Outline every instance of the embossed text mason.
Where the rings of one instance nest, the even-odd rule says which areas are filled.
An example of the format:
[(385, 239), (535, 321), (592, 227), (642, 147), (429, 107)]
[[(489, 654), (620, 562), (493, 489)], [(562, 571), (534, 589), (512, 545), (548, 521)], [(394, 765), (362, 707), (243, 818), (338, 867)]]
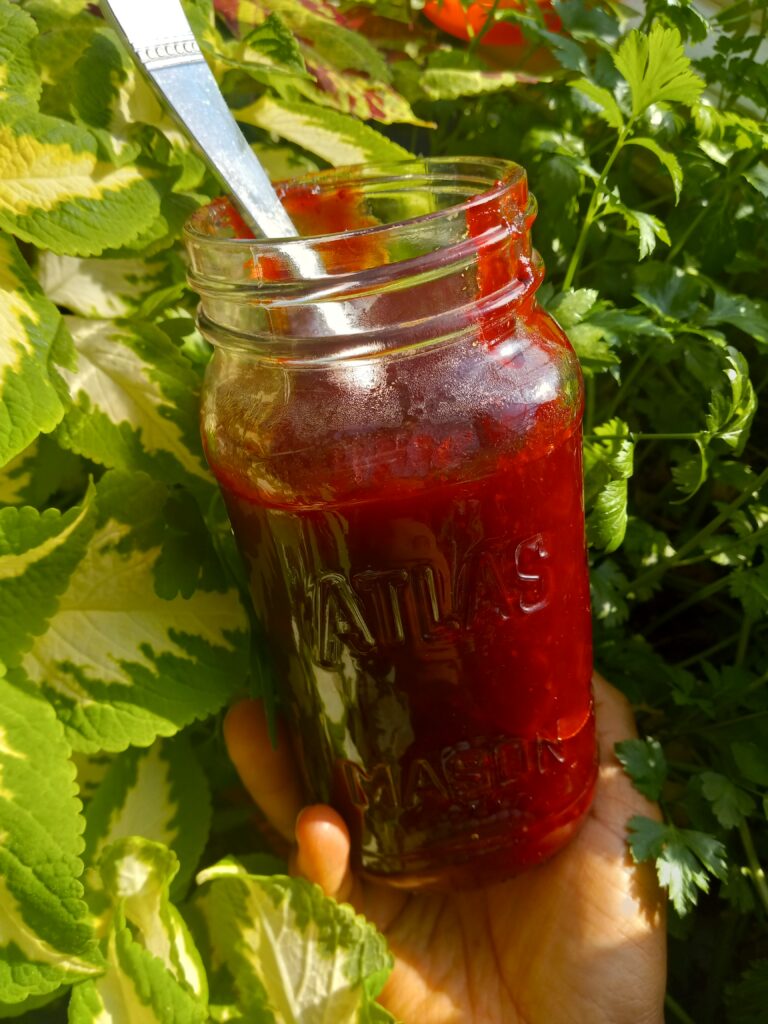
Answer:
[[(370, 876), (407, 888), (471, 885), (512, 874), (554, 853), (576, 831), (590, 803), (596, 774), (594, 724), (590, 689), (591, 642), (582, 499), (581, 442), (582, 387), (576, 357), (560, 328), (535, 303), (543, 271), (528, 234), (536, 210), (521, 167), (491, 160), (433, 161), (330, 171), (285, 185), (284, 202), (305, 238), (268, 242), (252, 240), (230, 205), (221, 201), (195, 215), (187, 230), (192, 282), (202, 296), (200, 327), (216, 348), (207, 380), (202, 423), (208, 461), (219, 479), (249, 575), (263, 669), (278, 683), (310, 799), (332, 801), (350, 825), (357, 865)], [(295, 277), (300, 265), (318, 267), (313, 281)]]

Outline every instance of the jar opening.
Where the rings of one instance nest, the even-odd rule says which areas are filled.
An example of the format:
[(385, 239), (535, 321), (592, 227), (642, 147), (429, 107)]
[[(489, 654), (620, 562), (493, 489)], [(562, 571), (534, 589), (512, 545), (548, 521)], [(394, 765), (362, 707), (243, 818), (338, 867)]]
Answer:
[(355, 351), (363, 357), (404, 344), (411, 346), (472, 330), (481, 320), (487, 333), (497, 312), (508, 319), (510, 307), (533, 293), (542, 273), (530, 245), (530, 226), (535, 216), (535, 200), (528, 193), (526, 171), (516, 163), (488, 158), (437, 158), (378, 165), (361, 165), (320, 172), (279, 184), (276, 188), (301, 234), (291, 239), (256, 239), (227, 200), (218, 200), (196, 212), (185, 227), (185, 240), (190, 257), (190, 284), (201, 296), (199, 327), (211, 342), (287, 358), (327, 358), (332, 340), (353, 339)]
[(524, 215), (528, 204), (527, 178), (524, 168), (510, 161), (491, 158), (460, 160), (451, 158), (431, 158), (381, 164), (361, 164), (308, 174), (275, 184), (277, 194), (289, 209), (299, 230), (299, 238), (269, 239), (254, 237), (243, 220), (227, 201), (216, 201), (196, 211), (185, 226), (185, 236), (189, 242), (215, 238), (217, 243), (231, 249), (246, 240), (249, 246), (291, 248), (322, 240), (326, 243), (348, 241), (351, 235), (365, 237), (413, 226), (448, 215), (457, 216), (490, 207), (504, 199), (505, 213)]

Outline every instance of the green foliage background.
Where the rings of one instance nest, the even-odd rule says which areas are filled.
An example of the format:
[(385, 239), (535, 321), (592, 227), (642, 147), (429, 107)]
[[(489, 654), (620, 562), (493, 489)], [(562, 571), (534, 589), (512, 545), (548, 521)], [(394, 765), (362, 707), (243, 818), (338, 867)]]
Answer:
[[(218, 713), (239, 691), (259, 691), (259, 661), (222, 505), (202, 459), (196, 423), (197, 397), (209, 350), (197, 332), (178, 242), (184, 219), (220, 189), (165, 115), (95, 8), (78, 0), (0, 0), (0, 550), (0, 1018), (94, 1021), (118, 987), (127, 1021), (270, 1020), (277, 979), (262, 968), (249, 923), (276, 919), (301, 949), (312, 920), (344, 937), (327, 956), (313, 999), (353, 998), (352, 1020), (386, 1020), (373, 1001), (388, 971), (389, 957), (372, 928), (301, 883), (282, 880), (273, 858), (252, 855), (252, 822), (222, 750)], [(633, 700), (645, 739), (620, 745), (619, 756), (640, 790), (662, 803), (664, 824), (634, 818), (627, 838), (636, 859), (653, 859), (672, 900), (670, 1020), (759, 1024), (768, 1007), (768, 828), (768, 469), (763, 398), (768, 380), (768, 307), (762, 298), (768, 260), (767, 73), (762, 45), (768, 23), (766, 0), (741, 0), (704, 15), (687, 0), (650, 0), (639, 17), (612, 3), (555, 2), (565, 32), (548, 31), (536, 6), (494, 12), (523, 26), (526, 44), (506, 51), (443, 36), (404, 0), (331, 5), (322, 0), (220, 0), (186, 0), (191, 21), (232, 108), (274, 179), (321, 167), (417, 154), (506, 156), (525, 165), (541, 209), (534, 235), (549, 270), (540, 297), (568, 331), (587, 376), (585, 461), (597, 666)], [(348, 991), (335, 992), (330, 981), (337, 960), (345, 962)]]

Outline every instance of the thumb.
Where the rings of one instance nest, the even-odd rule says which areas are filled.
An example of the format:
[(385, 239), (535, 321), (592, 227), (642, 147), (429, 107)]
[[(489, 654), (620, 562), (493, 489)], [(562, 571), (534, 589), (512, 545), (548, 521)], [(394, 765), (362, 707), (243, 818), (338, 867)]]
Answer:
[(353, 890), (353, 878), (350, 865), (350, 839), (347, 827), (337, 812), (325, 805), (312, 805), (303, 809), (298, 816), (295, 827), (297, 850), (293, 864), (295, 873), (320, 886), (326, 895), (341, 902), (350, 902)]

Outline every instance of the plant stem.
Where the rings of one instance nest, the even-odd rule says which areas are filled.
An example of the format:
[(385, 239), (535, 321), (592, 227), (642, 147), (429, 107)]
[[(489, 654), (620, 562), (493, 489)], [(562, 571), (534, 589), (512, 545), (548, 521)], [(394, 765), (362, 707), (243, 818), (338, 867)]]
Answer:
[[(768, 524), (746, 536), (740, 537), (732, 543), (725, 545), (718, 549), (718, 555), (724, 555), (738, 548), (746, 543), (752, 543), (758, 538), (768, 533)], [(706, 554), (684, 559), (678, 561), (678, 566), (688, 566), (701, 563), (710, 559), (710, 555)]]
[(603, 196), (603, 191), (606, 179), (616, 159), (624, 146), (632, 121), (631, 121), (622, 129), (612, 150), (605, 164), (593, 191), (577, 241), (563, 281), (562, 290), (566, 291), (571, 288), (580, 263), (583, 257), (589, 231), (593, 223)]
[(696, 1024), (693, 1020), (668, 991), (665, 996), (665, 1005), (675, 1018), (683, 1024)]
[(739, 633), (737, 649), (735, 655), (734, 662), (734, 666), (738, 668), (742, 666), (747, 650), (751, 629), (753, 624), (753, 620), (751, 616), (745, 614)]
[(470, 42), (467, 52), (468, 56), (474, 53), (484, 35), (495, 25), (496, 21), (495, 16), (500, 4), (500, 0), (493, 0), (493, 3), (479, 32), (474, 35)]
[(662, 615), (656, 618), (648, 628), (648, 632), (654, 631), (659, 627), (700, 601), (713, 595), (731, 582), (731, 576), (729, 575), (716, 580), (704, 587), (700, 587), (687, 598)]
[(710, 206), (708, 203), (702, 206), (698, 213), (692, 219), (667, 254), (665, 262), (671, 262), (677, 255), (687, 242), (690, 237), (697, 228), (706, 215), (710, 212)]
[(634, 442), (643, 441), (674, 440), (695, 440), (701, 437), (704, 432), (698, 431), (697, 432), (677, 433), (654, 433), (630, 432), (627, 434), (603, 434), (585, 433), (584, 438), (590, 440), (629, 440)]
[(739, 832), (748, 862), (750, 876), (766, 913), (768, 914), (768, 882), (762, 867), (759, 861), (750, 830), (745, 819), (739, 827)]
[(584, 428), (588, 433), (593, 429), (595, 416), (595, 382), (594, 377), (585, 377), (585, 407)]
[(635, 383), (641, 371), (645, 366), (651, 352), (651, 346), (648, 344), (631, 369), (624, 379), (619, 389), (612, 400), (608, 405), (604, 414), (604, 419), (609, 420), (627, 393), (630, 386)]
[(736, 511), (752, 496), (758, 492), (768, 481), (768, 467), (730, 503), (682, 546), (678, 550), (675, 554), (663, 562), (656, 565), (627, 584), (626, 590), (630, 591), (642, 585), (646, 585), (662, 576), (682, 559), (689, 552), (693, 550), (704, 540), (717, 530)]
[(735, 634), (731, 636), (719, 641), (710, 647), (701, 652), (687, 658), (674, 664), (676, 668), (684, 669), (690, 665), (703, 660), (736, 642), (739, 634)]

